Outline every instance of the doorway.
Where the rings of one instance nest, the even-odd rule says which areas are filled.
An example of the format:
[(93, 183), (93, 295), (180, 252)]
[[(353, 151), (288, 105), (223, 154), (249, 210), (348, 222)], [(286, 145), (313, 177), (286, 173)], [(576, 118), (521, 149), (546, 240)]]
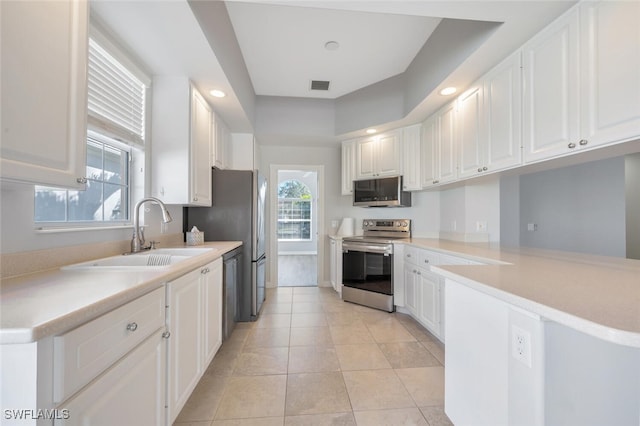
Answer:
[(272, 256), (271, 270), (277, 287), (307, 286), (317, 286), (321, 281), (322, 249), (321, 238), (323, 225), (321, 203), (321, 166), (277, 166), (272, 172), (272, 181), (277, 182), (272, 193), (272, 239), (275, 243), (274, 251), (278, 256)]

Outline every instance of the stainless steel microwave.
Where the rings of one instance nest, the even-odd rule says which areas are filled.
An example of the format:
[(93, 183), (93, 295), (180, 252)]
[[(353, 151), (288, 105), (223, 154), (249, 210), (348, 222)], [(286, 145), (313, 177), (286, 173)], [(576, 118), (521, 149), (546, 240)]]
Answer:
[(388, 177), (354, 181), (353, 186), (353, 205), (364, 207), (411, 207), (411, 193), (402, 190), (402, 176), (394, 176)]

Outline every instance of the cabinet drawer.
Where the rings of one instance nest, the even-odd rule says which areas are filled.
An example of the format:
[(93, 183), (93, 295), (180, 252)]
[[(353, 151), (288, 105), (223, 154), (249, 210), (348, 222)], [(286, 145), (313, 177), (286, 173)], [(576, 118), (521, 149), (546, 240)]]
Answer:
[(411, 264), (418, 265), (419, 263), (419, 258), (418, 254), (421, 250), (417, 248), (405, 245), (404, 248), (404, 261)]
[(65, 334), (54, 337), (54, 352), (53, 361), (54, 371), (53, 396), (56, 403), (62, 402), (105, 370), (149, 336), (164, 325), (165, 299), (165, 288), (160, 288)]
[(424, 250), (420, 250), (418, 258), (419, 260), (419, 266), (423, 267), (428, 269), (431, 266), (440, 264), (440, 254), (430, 251)]

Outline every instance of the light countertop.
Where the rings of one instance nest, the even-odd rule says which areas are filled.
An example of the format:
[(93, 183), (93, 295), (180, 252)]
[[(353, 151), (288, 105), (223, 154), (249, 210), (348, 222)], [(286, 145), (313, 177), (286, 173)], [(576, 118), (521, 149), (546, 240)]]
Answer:
[(85, 270), (56, 269), (3, 280), (0, 285), (0, 344), (25, 343), (35, 342), (40, 339), (65, 332), (114, 309), (163, 285), (167, 282), (220, 257), (225, 253), (241, 245), (241, 241), (209, 242), (200, 247), (208, 247), (216, 249), (207, 253), (198, 255), (161, 270), (146, 271), (102, 270), (100, 272)]
[(626, 346), (640, 348), (640, 260), (627, 259), (576, 253), (526, 248), (507, 248), (481, 243), (461, 243), (443, 240), (414, 238), (405, 244), (459, 256), (491, 264), (481, 265), (444, 265), (432, 267), (434, 271), (448, 278), (538, 315), (547, 320), (551, 320), (610, 342)]

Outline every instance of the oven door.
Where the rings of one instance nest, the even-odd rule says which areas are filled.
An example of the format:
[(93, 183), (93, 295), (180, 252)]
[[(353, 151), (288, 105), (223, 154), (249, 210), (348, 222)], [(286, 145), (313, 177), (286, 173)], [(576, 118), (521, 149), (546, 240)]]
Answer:
[(393, 295), (393, 256), (392, 245), (382, 244), (374, 244), (347, 242), (343, 242), (343, 249), (342, 282), (344, 286), (387, 295)]

